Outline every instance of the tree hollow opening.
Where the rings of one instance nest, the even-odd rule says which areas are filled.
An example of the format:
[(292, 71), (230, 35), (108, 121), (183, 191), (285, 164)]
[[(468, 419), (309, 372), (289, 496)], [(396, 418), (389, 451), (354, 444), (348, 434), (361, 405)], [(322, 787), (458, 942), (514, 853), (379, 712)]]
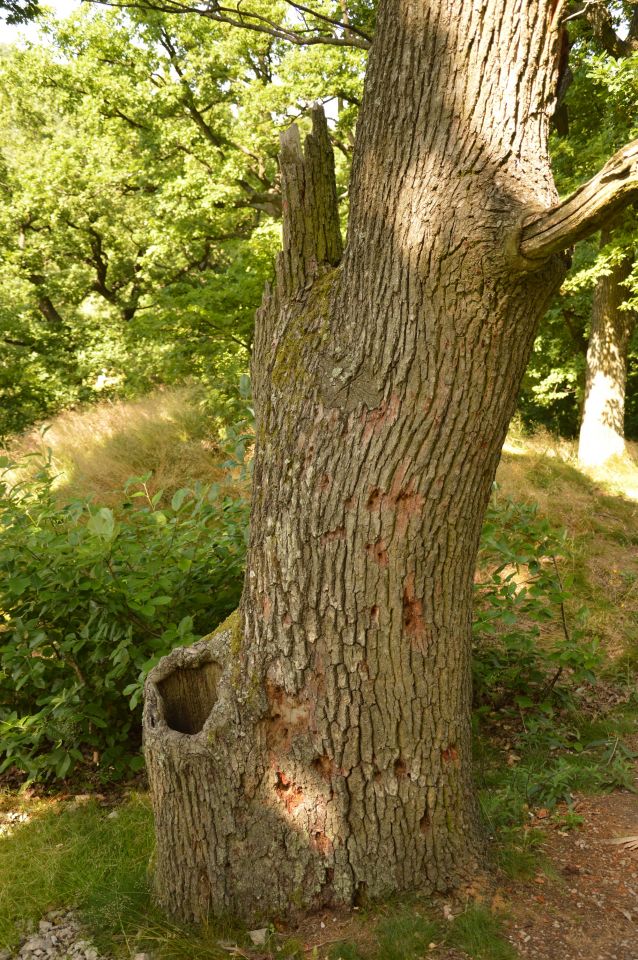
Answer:
[(185, 668), (178, 668), (157, 685), (163, 701), (165, 718), (168, 726), (175, 731), (191, 735), (200, 732), (217, 699), (217, 690), (221, 669), (218, 663), (210, 661), (197, 667)]

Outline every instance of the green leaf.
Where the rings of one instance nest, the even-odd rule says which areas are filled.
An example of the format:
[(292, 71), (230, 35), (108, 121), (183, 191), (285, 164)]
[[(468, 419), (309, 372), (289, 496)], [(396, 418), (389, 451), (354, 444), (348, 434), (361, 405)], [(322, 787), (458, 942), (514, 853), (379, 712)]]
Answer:
[(98, 537), (106, 541), (112, 540), (115, 532), (115, 519), (112, 510), (107, 507), (102, 507), (95, 512), (88, 521), (87, 528)]
[(171, 507), (174, 511), (178, 512), (183, 504), (186, 498), (191, 492), (188, 488), (181, 488), (176, 491), (173, 496), (171, 502)]

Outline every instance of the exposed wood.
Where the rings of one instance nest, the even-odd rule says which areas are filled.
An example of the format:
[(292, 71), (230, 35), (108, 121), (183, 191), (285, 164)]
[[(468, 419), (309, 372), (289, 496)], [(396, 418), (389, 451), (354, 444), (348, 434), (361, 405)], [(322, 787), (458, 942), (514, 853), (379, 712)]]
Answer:
[(638, 140), (634, 140), (619, 150), (605, 165), (598, 174), (559, 204), (528, 216), (524, 222), (521, 234), (520, 252), (525, 259), (533, 263), (541, 263), (554, 254), (562, 252), (593, 233), (638, 197)]

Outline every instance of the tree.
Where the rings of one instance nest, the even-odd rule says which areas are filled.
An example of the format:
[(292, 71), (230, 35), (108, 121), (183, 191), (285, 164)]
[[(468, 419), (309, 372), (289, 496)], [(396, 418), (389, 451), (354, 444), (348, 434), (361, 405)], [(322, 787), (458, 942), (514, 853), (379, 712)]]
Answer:
[(363, 50), (347, 47), (282, 48), (268, 35), (230, 31), (211, 20), (174, 17), (156, 12), (103, 11), (88, 7), (62, 23), (42, 16), (43, 40), (25, 50), (7, 47), (0, 60), (0, 330), (0, 433), (14, 431), (75, 401), (93, 399), (106, 374), (109, 394), (138, 392), (157, 382), (173, 382), (186, 376), (237, 383), (236, 372), (247, 367), (255, 311), (279, 241), (282, 198), (271, 126), (303, 111), (313, 96), (339, 97), (342, 105), (332, 131), (340, 147), (340, 184), (345, 189), (354, 116), (361, 93)]
[(0, 18), (5, 19), (8, 24), (19, 24), (28, 22), (32, 20), (40, 13), (40, 9), (38, 0), (0, 0)]
[[(630, 215), (614, 226), (607, 224), (601, 245), (591, 238), (575, 250), (574, 262), (559, 296), (542, 324), (523, 389), (522, 408), (524, 416), (549, 419), (553, 426), (572, 434), (581, 430), (580, 460), (588, 466), (624, 450), (624, 397), (626, 390), (626, 355), (630, 346), (633, 314), (629, 308), (633, 283), (630, 277), (636, 239), (634, 219)], [(588, 179), (610, 153), (637, 135), (636, 114), (638, 103), (637, 64), (638, 4), (597, 3), (588, 5), (576, 4), (567, 20), (569, 57), (561, 107), (562, 128), (556, 131), (551, 146), (558, 191), (569, 192)], [(635, 432), (635, 422), (630, 414), (625, 429)]]
[[(635, 227), (625, 217), (625, 223), (608, 223), (601, 233), (598, 275), (592, 301), (591, 324), (586, 362), (586, 381), (578, 451), (579, 462), (586, 466), (595, 466), (605, 463), (610, 457), (625, 453), (625, 401), (628, 351), (636, 322), (636, 314), (629, 307), (630, 292), (628, 288), (634, 261)], [(606, 141), (621, 140), (635, 132), (635, 108), (638, 101), (638, 4), (634, 8), (625, 39), (620, 39), (607, 18), (600, 25), (604, 54), (593, 58), (589, 65), (590, 79), (605, 91), (606, 97), (602, 132)]]
[[(623, 248), (612, 250), (611, 261), (604, 267), (604, 271), (597, 281), (593, 297), (591, 327), (587, 352), (587, 372), (583, 411), (579, 436), (578, 459), (585, 466), (599, 466), (614, 456), (622, 456), (625, 451), (625, 397), (628, 349), (636, 323), (636, 313), (623, 307), (628, 295), (626, 284), (631, 274), (634, 259)], [(612, 229), (608, 227), (601, 230), (601, 252), (607, 252), (612, 238)]]
[(303, 151), (295, 126), (281, 137), (284, 231), (274, 287), (267, 288), (257, 317), (253, 369), (257, 435), (250, 545), (240, 612), (209, 639), (171, 654), (148, 676), (143, 727), (157, 832), (156, 887), (159, 900), (169, 911), (189, 920), (228, 911), (249, 918), (413, 888), (445, 889), (472, 868), (483, 846), (470, 771), (470, 636), (472, 583), (480, 529), (498, 459), (537, 324), (566, 272), (562, 251), (600, 226), (638, 193), (638, 143), (618, 153), (589, 184), (558, 204), (546, 149), (557, 82), (557, 34), (565, 5), (555, 0), (490, 0), (453, 6), (443, 0), (382, 0), (355, 143), (347, 246), (342, 250), (326, 122), (318, 109)]

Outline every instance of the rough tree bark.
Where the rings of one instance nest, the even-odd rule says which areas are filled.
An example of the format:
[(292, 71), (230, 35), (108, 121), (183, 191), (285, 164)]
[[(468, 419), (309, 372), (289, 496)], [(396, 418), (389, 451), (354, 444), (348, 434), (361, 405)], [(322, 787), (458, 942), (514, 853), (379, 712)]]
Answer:
[(445, 889), (473, 868), (483, 845), (470, 774), (470, 634), (473, 573), (481, 524), (502, 444), (539, 319), (565, 273), (560, 251), (593, 211), (561, 230), (550, 217), (556, 198), (547, 152), (547, 135), (556, 84), (556, 38), (562, 4), (556, 0), (418, 0), (382, 0), (355, 148), (347, 248), (342, 255), (330, 144), (322, 112), (316, 111), (304, 151), (294, 126), (282, 137), (284, 239), (273, 288), (267, 289), (257, 318), (253, 370), (257, 430), (251, 534), (243, 599), (238, 614), (207, 640), (166, 657), (148, 678), (144, 722), (146, 754), (156, 819), (157, 851), (155, 878), (158, 900), (185, 920), (230, 911), (249, 920), (324, 904), (343, 904), (408, 888)]
[[(585, 397), (579, 437), (578, 459), (581, 464), (588, 467), (600, 466), (614, 456), (622, 455), (625, 451), (624, 421), (628, 347), (636, 321), (636, 313), (620, 309), (629, 292), (622, 284), (630, 276), (633, 264), (631, 257), (627, 257), (612, 266), (609, 273), (598, 280), (594, 294), (592, 308), (592, 323), (587, 354)], [(601, 230), (601, 249), (611, 241), (612, 231), (609, 227)]]

